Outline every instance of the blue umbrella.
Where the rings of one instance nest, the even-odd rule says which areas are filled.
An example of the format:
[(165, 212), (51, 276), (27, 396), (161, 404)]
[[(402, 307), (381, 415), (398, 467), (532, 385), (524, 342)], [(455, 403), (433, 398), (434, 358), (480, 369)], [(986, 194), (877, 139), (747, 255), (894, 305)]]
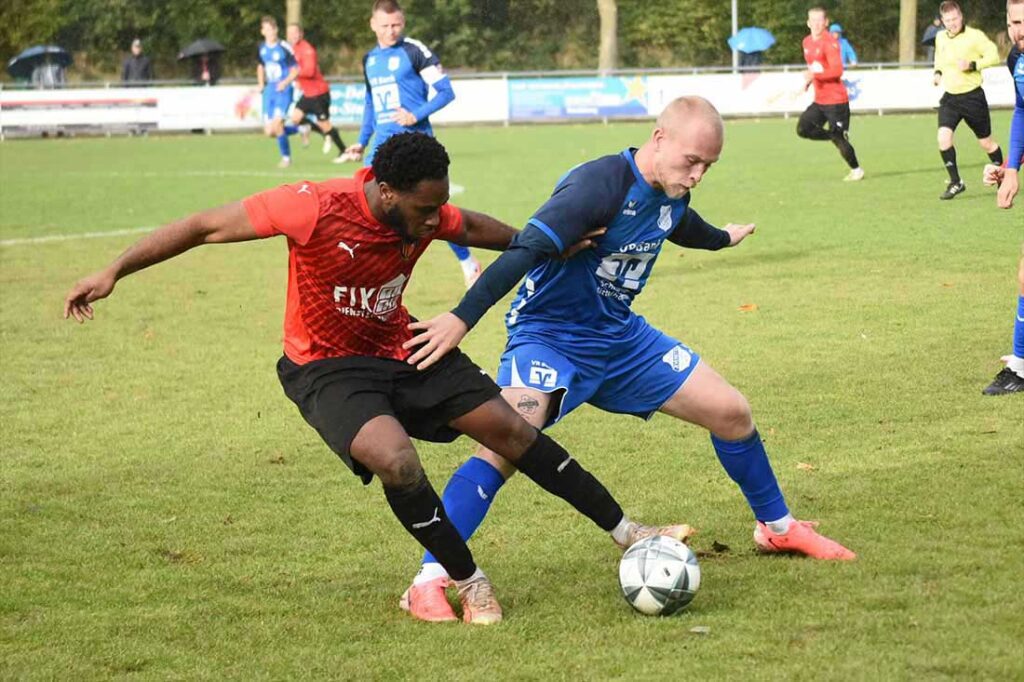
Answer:
[(728, 39), (729, 46), (736, 51), (748, 53), (759, 52), (766, 50), (775, 44), (775, 37), (766, 29), (758, 27), (744, 27)]
[(72, 57), (65, 49), (58, 46), (49, 45), (30, 47), (10, 60), (7, 65), (7, 71), (13, 78), (29, 79), (35, 67), (42, 63), (54, 63), (67, 68), (72, 62)]

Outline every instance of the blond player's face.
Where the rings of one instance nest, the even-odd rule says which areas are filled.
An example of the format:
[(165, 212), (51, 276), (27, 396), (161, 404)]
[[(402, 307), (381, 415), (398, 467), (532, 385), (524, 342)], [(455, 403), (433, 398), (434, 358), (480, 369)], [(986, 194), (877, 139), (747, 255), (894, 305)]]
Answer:
[(390, 47), (395, 45), (401, 37), (405, 24), (404, 16), (403, 12), (386, 13), (382, 11), (378, 11), (373, 14), (371, 18), (371, 28), (374, 32), (381, 47)]
[(700, 122), (693, 122), (675, 131), (659, 129), (654, 132), (654, 164), (657, 183), (662, 191), (671, 199), (680, 199), (697, 186), (709, 169), (720, 157), (723, 141), (720, 131), (714, 126)]
[(825, 13), (818, 11), (808, 12), (808, 18), (807, 25), (813, 36), (817, 37), (823, 33), (827, 26), (827, 19)]
[(961, 12), (956, 10), (955, 10), (941, 14), (942, 23), (946, 30), (952, 35), (958, 34), (963, 29), (963, 16)]
[(267, 42), (272, 43), (277, 41), (278, 35), (278, 29), (270, 23), (261, 23), (261, 33)]
[(1020, 50), (1024, 50), (1024, 4), (1016, 4), (1008, 7), (1007, 14), (1007, 23), (1008, 33), (1011, 40)]

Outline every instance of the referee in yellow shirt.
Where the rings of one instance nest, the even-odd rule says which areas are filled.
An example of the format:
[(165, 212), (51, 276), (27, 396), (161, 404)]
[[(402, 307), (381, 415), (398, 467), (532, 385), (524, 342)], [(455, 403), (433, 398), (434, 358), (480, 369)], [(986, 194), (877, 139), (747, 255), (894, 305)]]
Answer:
[(948, 0), (940, 4), (939, 11), (945, 30), (936, 35), (934, 65), (934, 84), (941, 85), (945, 91), (940, 101), (938, 116), (938, 144), (941, 156), (949, 175), (949, 184), (940, 199), (949, 200), (966, 190), (957, 168), (954, 132), (961, 120), (966, 121), (993, 164), (1001, 165), (1003, 161), (1002, 151), (991, 135), (991, 121), (988, 104), (982, 86), (982, 69), (1000, 64), (997, 46), (980, 30), (965, 26), (962, 10), (957, 2)]

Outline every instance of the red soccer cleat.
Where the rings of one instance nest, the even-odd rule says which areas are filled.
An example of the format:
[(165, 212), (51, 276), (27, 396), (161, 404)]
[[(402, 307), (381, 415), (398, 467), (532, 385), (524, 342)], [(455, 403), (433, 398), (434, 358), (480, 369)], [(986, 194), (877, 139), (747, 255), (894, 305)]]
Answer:
[(447, 600), (445, 590), (451, 582), (447, 577), (443, 576), (420, 584), (410, 586), (402, 596), (399, 604), (401, 608), (417, 619), (430, 622), (441, 622), (458, 621), (457, 616)]
[(856, 558), (856, 554), (838, 543), (816, 532), (817, 522), (793, 521), (787, 533), (781, 534), (774, 533), (766, 524), (758, 522), (753, 535), (755, 544), (763, 552), (780, 552), (801, 554), (814, 558), (826, 560), (852, 560)]

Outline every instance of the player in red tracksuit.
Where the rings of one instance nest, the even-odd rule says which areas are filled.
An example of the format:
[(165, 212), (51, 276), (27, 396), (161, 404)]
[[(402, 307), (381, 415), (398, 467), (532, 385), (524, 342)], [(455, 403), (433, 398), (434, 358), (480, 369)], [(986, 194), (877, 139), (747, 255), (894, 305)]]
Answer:
[(808, 13), (807, 25), (811, 32), (803, 41), (803, 50), (808, 69), (804, 74), (805, 87), (814, 87), (815, 96), (814, 101), (801, 115), (797, 127), (797, 134), (804, 139), (832, 141), (851, 169), (845, 181), (860, 181), (864, 176), (864, 172), (848, 139), (850, 116), (849, 99), (842, 78), (843, 71), (840, 43), (827, 29), (828, 21), (826, 11), (821, 8), (812, 8)]
[(302, 96), (292, 110), (291, 117), (294, 124), (299, 125), (308, 117), (314, 118), (315, 129), (324, 136), (323, 153), (327, 154), (331, 151), (332, 141), (339, 153), (333, 162), (340, 163), (355, 159), (345, 155), (345, 146), (336, 128), (331, 125), (329, 109), (331, 101), (329, 85), (323, 77), (318, 65), (316, 49), (303, 37), (302, 27), (292, 22), (286, 29), (286, 38), (292, 49), (299, 68), (295, 80), (302, 92)]

